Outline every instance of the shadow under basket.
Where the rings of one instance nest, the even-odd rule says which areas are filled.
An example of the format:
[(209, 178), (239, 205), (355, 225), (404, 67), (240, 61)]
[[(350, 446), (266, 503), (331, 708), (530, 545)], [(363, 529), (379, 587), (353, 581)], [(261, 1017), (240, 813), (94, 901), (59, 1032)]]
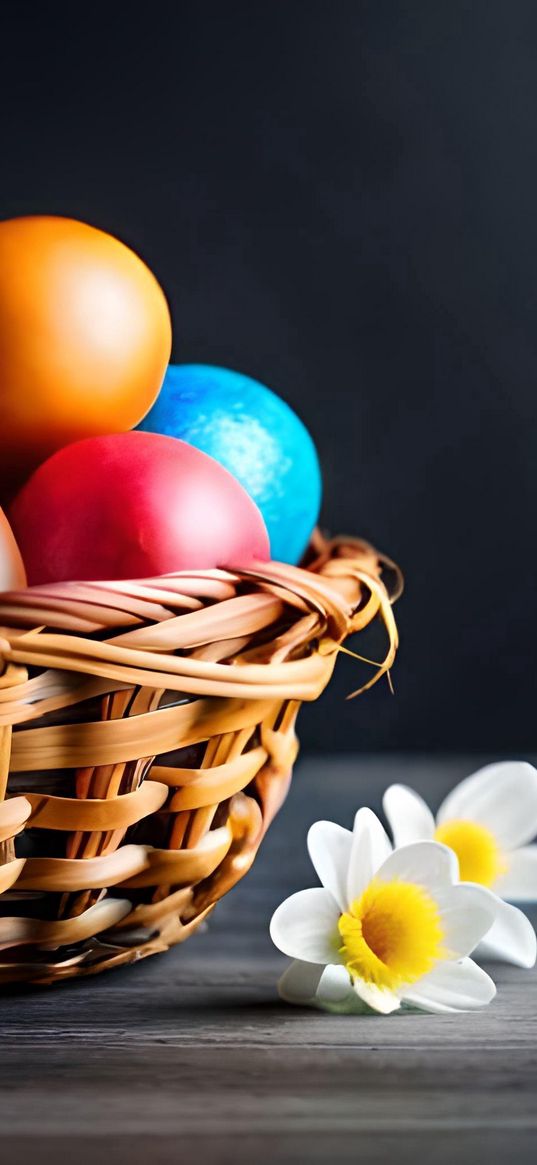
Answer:
[(271, 562), (248, 569), (185, 572), (149, 580), (56, 584), (0, 595), (0, 980), (47, 984), (138, 960), (186, 939), (251, 865), (265, 831), (286, 796), (297, 751), (295, 720), (301, 702), (317, 699), (328, 682), (343, 640), (381, 617), (389, 640), (385, 658), (371, 674), (367, 687), (390, 669), (398, 643), (391, 605), (401, 586), (398, 571), (367, 544), (347, 538), (326, 542), (317, 535), (303, 568)]

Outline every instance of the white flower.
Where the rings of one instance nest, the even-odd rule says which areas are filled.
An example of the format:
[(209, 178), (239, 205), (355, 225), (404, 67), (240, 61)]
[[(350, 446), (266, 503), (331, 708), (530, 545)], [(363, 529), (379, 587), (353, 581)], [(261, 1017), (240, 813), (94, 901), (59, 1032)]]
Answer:
[(275, 945), (295, 961), (280, 981), (280, 992), (286, 1000), (350, 1010), (352, 999), (382, 1013), (393, 1012), (404, 1002), (429, 1011), (459, 1011), (484, 1006), (495, 996), (495, 986), (489, 976), (467, 957), (494, 921), (493, 895), (473, 884), (457, 884), (457, 862), (451, 849), (430, 840), (393, 850), (381, 823), (369, 809), (360, 809), (356, 816), (352, 833), (329, 821), (316, 822), (308, 834), (309, 854), (323, 886), (300, 891), (283, 902), (273, 915), (270, 930)]
[(532, 967), (536, 959), (536, 937), (532, 926), (523, 913), (501, 900), (506, 898), (521, 901), (537, 900), (537, 846), (525, 844), (537, 834), (537, 770), (529, 764), (521, 762), (503, 762), (490, 765), (464, 780), (450, 792), (440, 807), (436, 821), (423, 799), (411, 789), (401, 785), (393, 785), (385, 792), (383, 806), (397, 847), (418, 841), (435, 839), (451, 848), (458, 857), (461, 878), (489, 888), (496, 895), (496, 920), (478, 951), (481, 956), (502, 959), (523, 967)]

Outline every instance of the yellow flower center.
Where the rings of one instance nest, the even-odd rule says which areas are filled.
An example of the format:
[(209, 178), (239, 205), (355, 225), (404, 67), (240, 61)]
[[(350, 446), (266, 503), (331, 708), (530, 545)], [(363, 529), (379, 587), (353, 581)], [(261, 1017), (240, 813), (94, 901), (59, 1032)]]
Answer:
[(343, 944), (339, 950), (351, 978), (359, 978), (376, 986), (393, 990), (416, 981), (431, 970), (443, 953), (441, 947), (443, 933), (438, 907), (432, 898), (421, 886), (401, 881), (383, 882), (373, 880), (361, 896), (339, 920), (338, 927)]
[(460, 876), (461, 881), (469, 881), (491, 886), (499, 875), (508, 869), (493, 834), (487, 828), (468, 820), (453, 819), (437, 827), (434, 838), (454, 850), (459, 860)]

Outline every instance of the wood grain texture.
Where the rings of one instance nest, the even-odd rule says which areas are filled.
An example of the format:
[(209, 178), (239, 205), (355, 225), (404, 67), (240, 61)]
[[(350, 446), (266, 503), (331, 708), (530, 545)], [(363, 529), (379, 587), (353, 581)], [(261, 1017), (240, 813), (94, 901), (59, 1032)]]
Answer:
[(0, 1065), (0, 1145), (2, 1159), (17, 1165), (56, 1163), (63, 1155), (85, 1165), (102, 1155), (110, 1165), (180, 1162), (223, 1165), (239, 1162), (415, 1162), (418, 1155), (429, 1164), (533, 1161), (537, 1136), (536, 1087), (537, 973), (496, 966), (499, 997), (485, 1013), (457, 1016), (335, 1017), (292, 1008), (278, 1002), (275, 982), (285, 962), (271, 946), (266, 930), (272, 909), (287, 893), (314, 882), (303, 842), (310, 822), (326, 815), (348, 825), (360, 803), (378, 807), (383, 788), (396, 778), (414, 785), (435, 805), (452, 784), (477, 766), (477, 759), (380, 758), (302, 759), (288, 800), (248, 878), (221, 902), (206, 931), (175, 950), (134, 967), (53, 989), (12, 990), (1, 1000), (2, 1034)]

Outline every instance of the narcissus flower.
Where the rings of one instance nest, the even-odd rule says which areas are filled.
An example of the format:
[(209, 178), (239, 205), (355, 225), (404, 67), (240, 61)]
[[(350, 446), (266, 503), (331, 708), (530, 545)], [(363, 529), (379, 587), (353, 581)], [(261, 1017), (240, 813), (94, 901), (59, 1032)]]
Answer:
[(531, 901), (537, 899), (537, 845), (526, 845), (537, 833), (537, 770), (525, 762), (502, 762), (487, 766), (463, 781), (450, 792), (440, 807), (436, 820), (424, 800), (409, 787), (394, 784), (385, 792), (383, 806), (397, 847), (421, 840), (436, 840), (450, 847), (457, 854), (461, 879), (481, 884), (498, 896), (495, 922), (479, 950), (479, 955), (502, 959), (524, 967), (532, 967), (536, 957), (536, 938), (531, 924), (520, 911), (500, 900)]
[(382, 1013), (394, 1012), (403, 1001), (429, 1011), (460, 1011), (485, 1006), (495, 995), (495, 986), (489, 976), (467, 957), (495, 921), (494, 896), (478, 885), (457, 883), (458, 867), (452, 849), (433, 841), (418, 842), (393, 851), (382, 825), (369, 809), (361, 809), (356, 816), (352, 833), (329, 821), (315, 823), (308, 833), (309, 854), (323, 886), (300, 891), (283, 902), (272, 917), (270, 932), (276, 947), (295, 960), (280, 982), (280, 994), (289, 1001), (352, 1010), (352, 1000)]

